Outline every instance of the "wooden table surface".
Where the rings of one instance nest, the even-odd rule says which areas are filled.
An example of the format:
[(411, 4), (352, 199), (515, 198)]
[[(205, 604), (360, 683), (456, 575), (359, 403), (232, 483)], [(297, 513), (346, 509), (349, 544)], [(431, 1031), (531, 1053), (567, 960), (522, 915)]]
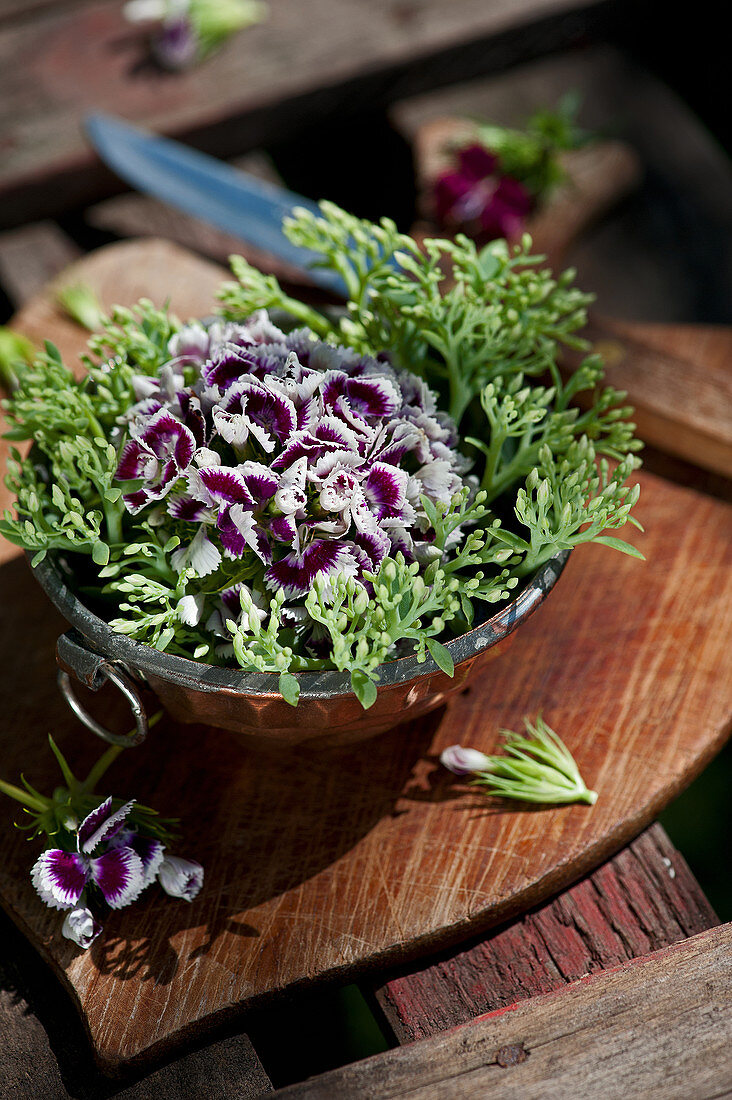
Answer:
[[(728, 930), (711, 931), (717, 920), (682, 859), (656, 825), (582, 881), (509, 924), (425, 961), (375, 975), (361, 984), (398, 1042), (426, 1041), (293, 1090), (292, 1096), (401, 1096), (408, 1085), (423, 1096), (532, 1094), (571, 1095), (594, 1065), (594, 1087), (604, 1096), (632, 1095), (634, 1081), (669, 1096), (722, 1096), (732, 1087), (723, 1053), (730, 1040), (728, 1018), (717, 1010), (729, 997), (722, 964), (730, 952)], [(142, 1064), (133, 1069), (125, 1084), (105, 1083), (92, 1064), (87, 1043), (69, 1012), (66, 992), (49, 984), (49, 975), (14, 929), (0, 926), (6, 948), (0, 959), (0, 1030), (7, 1031), (1, 1074), (19, 1098), (122, 1097), (256, 1096), (271, 1087), (248, 1037), (223, 1021), (212, 1035), (214, 1042), (152, 1072)], [(69, 241), (45, 227), (39, 230), (51, 274), (69, 254)], [(0, 3), (0, 33), (22, 30), (30, 5)], [(685, 479), (729, 496), (729, 485), (682, 466), (664, 465)], [(587, 982), (584, 977), (640, 956), (647, 960), (638, 966)], [(115, 7), (81, 2), (57, 7), (56, 15)], [(580, 1041), (573, 1044), (554, 1020), (576, 1019)], [(669, 955), (652, 954), (691, 936), (690, 945)], [(242, 1021), (260, 1045), (255, 1013)], [(568, 985), (568, 1001), (542, 1000)], [(524, 1000), (525, 1008), (498, 1017), (496, 1011)], [(48, 17), (51, 5), (38, 3), (39, 16)], [(675, 1077), (666, 1073), (669, 1056), (677, 1067)], [(61, 201), (76, 201), (76, 196), (60, 189)], [(59, 243), (57, 255), (46, 247), (51, 239)], [(646, 1024), (640, 1031), (636, 1022), (643, 1011)], [(481, 1013), (492, 1014), (485, 1020), (468, 1023)], [(3, 241), (0, 237), (0, 277), (2, 273)], [(682, 977), (682, 994), (673, 980)], [(555, 1079), (548, 1093), (547, 1076)]]

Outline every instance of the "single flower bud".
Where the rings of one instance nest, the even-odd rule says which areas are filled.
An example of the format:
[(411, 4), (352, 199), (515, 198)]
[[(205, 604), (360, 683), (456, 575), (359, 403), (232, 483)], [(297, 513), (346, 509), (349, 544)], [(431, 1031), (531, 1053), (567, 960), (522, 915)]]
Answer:
[(457, 745), (452, 745), (443, 751), (440, 756), (440, 762), (454, 774), (462, 776), (490, 769), (490, 758), (485, 754), (473, 748), (467, 748)]

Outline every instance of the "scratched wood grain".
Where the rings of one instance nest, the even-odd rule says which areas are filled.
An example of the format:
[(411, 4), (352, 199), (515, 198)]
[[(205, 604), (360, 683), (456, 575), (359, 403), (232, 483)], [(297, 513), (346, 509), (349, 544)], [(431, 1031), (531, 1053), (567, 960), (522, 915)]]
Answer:
[[(123, 0), (77, 4), (38, 4), (23, 19), (14, 0), (15, 15), (0, 26), (0, 196), (0, 224), (14, 224), (89, 201), (121, 188), (102, 168), (83, 136), (83, 115), (92, 110), (107, 110), (160, 131), (186, 136), (220, 155), (234, 155), (293, 133), (331, 113), (342, 115), (390, 103), (396, 98), (497, 66), (504, 57), (512, 61), (579, 36), (588, 24), (576, 15), (604, 6), (594, 0), (453, 0), (448, 6), (438, 0), (381, 0), (366, 5), (359, 0), (309, 0), (304, 4), (271, 0), (267, 21), (234, 37), (215, 57), (183, 74), (163, 73), (147, 61), (143, 34), (122, 20)], [(489, 46), (499, 42), (499, 57)]]
[[(353, 973), (446, 946), (526, 909), (586, 872), (640, 831), (694, 776), (725, 741), (732, 711), (732, 508), (648, 475), (641, 478), (644, 564), (592, 546), (575, 554), (550, 601), (518, 632), (513, 649), (449, 709), (348, 751), (265, 755), (241, 748), (229, 735), (202, 727), (184, 728), (164, 719), (146, 744), (119, 762), (114, 788), (185, 819), (179, 850), (206, 865), (206, 889), (193, 905), (168, 900), (153, 890), (140, 905), (110, 916), (103, 935), (85, 955), (61, 938), (59, 914), (40, 907), (27, 878), (35, 850), (8, 827), (13, 815), (9, 805), (0, 806), (0, 893), (4, 906), (54, 965), (79, 1005), (100, 1060), (112, 1064), (179, 1040), (223, 1012), (244, 1009), (282, 989)], [(99, 747), (65, 709), (54, 683), (54, 643), (64, 625), (36, 586), (23, 560), (8, 547), (0, 573), (0, 676), (5, 690), (0, 749), (3, 775), (25, 774), (37, 787), (55, 784), (44, 736), (51, 730), (79, 771), (91, 765)], [(540, 709), (566, 739), (588, 782), (602, 793), (597, 805), (530, 812), (488, 805), (437, 766), (439, 751), (456, 740), (492, 751), (501, 726), (515, 727)], [(166, 291), (180, 314), (208, 311), (216, 268), (151, 244), (114, 246), (126, 260), (115, 272), (110, 249), (79, 264), (75, 274), (97, 285), (104, 300), (155, 291), (166, 255)], [(56, 337), (70, 355), (80, 342), (43, 303), (43, 335)], [(98, 701), (110, 723), (130, 724), (116, 698)], [(17, 320), (36, 339), (31, 305)]]

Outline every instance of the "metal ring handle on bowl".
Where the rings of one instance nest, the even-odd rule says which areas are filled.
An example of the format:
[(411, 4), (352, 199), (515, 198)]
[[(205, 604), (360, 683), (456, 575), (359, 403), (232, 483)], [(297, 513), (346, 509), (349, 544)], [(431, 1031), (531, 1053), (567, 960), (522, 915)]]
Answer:
[[(145, 707), (134, 679), (122, 663), (105, 658), (86, 647), (77, 631), (71, 631), (58, 638), (56, 655), (59, 666), (57, 677), (59, 688), (70, 708), (85, 726), (106, 742), (123, 747), (135, 747), (145, 740), (149, 728)], [(91, 690), (96, 691), (107, 681), (112, 682), (129, 702), (135, 721), (135, 730), (128, 734), (116, 734), (105, 727), (89, 714), (74, 693), (70, 673)]]

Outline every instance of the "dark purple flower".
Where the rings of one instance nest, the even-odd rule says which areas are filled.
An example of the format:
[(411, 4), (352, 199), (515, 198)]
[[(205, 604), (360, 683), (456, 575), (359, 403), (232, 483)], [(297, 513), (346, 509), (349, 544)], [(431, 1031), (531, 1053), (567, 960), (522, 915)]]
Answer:
[(191, 21), (187, 16), (182, 15), (165, 21), (160, 29), (156, 31), (151, 40), (151, 49), (155, 59), (161, 67), (176, 72), (187, 68), (198, 59), (198, 41)]
[(272, 464), (274, 468), (284, 468), (290, 466), (304, 455), (310, 464), (323, 455), (339, 451), (347, 451), (358, 452), (358, 440), (352, 429), (342, 421), (331, 415), (323, 418), (315, 428), (293, 433), (282, 453)]
[(297, 526), (295, 520), (292, 515), (281, 515), (272, 517), (268, 526), (268, 531), (276, 540), (287, 543), (291, 543), (295, 540), (297, 533)]
[(192, 432), (165, 408), (161, 408), (134, 437), (126, 443), (123, 449), (115, 476), (119, 481), (142, 480), (143, 484), (140, 490), (125, 496), (125, 502), (129, 511), (136, 513), (146, 504), (163, 498), (173, 487), (178, 479), (188, 468), (195, 452), (196, 442)]
[(359, 565), (359, 577), (366, 571), (372, 573), (377, 572), (382, 562), (391, 550), (391, 541), (388, 533), (379, 527), (375, 527), (370, 531), (359, 531), (354, 537), (353, 541), (352, 552)]
[(199, 398), (187, 391), (181, 391), (176, 395), (180, 412), (180, 417), (183, 423), (189, 430), (193, 436), (197, 447), (204, 447), (208, 440), (208, 429)]
[(267, 564), (271, 559), (271, 550), (257, 515), (278, 489), (278, 478), (266, 467), (256, 462), (246, 462), (237, 468), (218, 466), (205, 467), (192, 473), (189, 479), (189, 488), (192, 496), (199, 499), (206, 505), (217, 508), (216, 525), (225, 551), (232, 557), (241, 557), (249, 546)]
[(283, 444), (297, 428), (297, 412), (289, 398), (270, 389), (250, 375), (233, 384), (227, 392), (219, 405), (214, 406), (213, 417), (215, 427), (221, 437), (236, 448), (243, 447), (251, 435), (266, 453), (274, 451), (276, 440)]
[(216, 523), (222, 545), (229, 556), (235, 558), (241, 558), (248, 548), (252, 549), (263, 562), (269, 563), (273, 555), (264, 530), (257, 521), (252, 511), (241, 504), (234, 504), (226, 507), (219, 512)]
[(362, 484), (363, 493), (371, 509), (379, 519), (386, 517), (394, 518), (400, 515), (406, 502), (406, 495), (408, 476), (406, 472), (392, 465), (380, 462), (374, 462), (370, 469), (368, 475)]
[(398, 410), (402, 402), (399, 392), (393, 382), (385, 377), (350, 377), (341, 371), (329, 371), (324, 378), (322, 393), (324, 404), (327, 410), (342, 412), (347, 409), (361, 418), (377, 418), (382, 419), (394, 415)]
[(294, 549), (281, 560), (270, 567), (265, 574), (267, 586), (271, 589), (282, 588), (287, 597), (302, 597), (309, 592), (318, 573), (327, 576), (341, 572), (354, 576), (357, 571), (357, 565), (347, 546), (339, 540), (315, 539), (300, 551)]
[(167, 501), (167, 511), (174, 518), (189, 522), (201, 522), (210, 511), (206, 504), (186, 493), (171, 493)]
[(112, 838), (123, 829), (124, 822), (132, 807), (132, 802), (125, 804), (116, 811), (111, 813), (112, 798), (109, 798), (103, 802), (83, 820), (77, 831), (77, 847), (80, 852), (87, 854), (93, 851), (103, 840)]
[(516, 239), (523, 229), (525, 219), (533, 207), (532, 197), (525, 187), (514, 178), (501, 174), (499, 160), (480, 145), (471, 145), (459, 151), (457, 169), (448, 171), (439, 176), (434, 186), (434, 200), (437, 219), (444, 227), (455, 228), (477, 225), (482, 234), (490, 239), (504, 237), (510, 240)]
[(231, 345), (226, 345), (218, 353), (216, 357), (208, 361), (203, 368), (203, 378), (209, 386), (217, 386), (221, 392), (227, 391), (231, 385), (247, 375), (251, 375), (258, 365), (258, 361), (256, 355), (246, 347), (238, 347)]
[(275, 495), (279, 482), (277, 476), (263, 464), (248, 462), (236, 467), (214, 466), (204, 467), (189, 474), (189, 491), (191, 495), (209, 506), (218, 506), (234, 504), (242, 504), (251, 508), (260, 507)]
[(164, 844), (152, 837), (144, 836), (129, 828), (125, 827), (117, 833), (112, 842), (114, 847), (128, 847), (139, 856), (142, 864), (144, 883), (143, 889), (153, 882), (156, 876), (164, 857)]

